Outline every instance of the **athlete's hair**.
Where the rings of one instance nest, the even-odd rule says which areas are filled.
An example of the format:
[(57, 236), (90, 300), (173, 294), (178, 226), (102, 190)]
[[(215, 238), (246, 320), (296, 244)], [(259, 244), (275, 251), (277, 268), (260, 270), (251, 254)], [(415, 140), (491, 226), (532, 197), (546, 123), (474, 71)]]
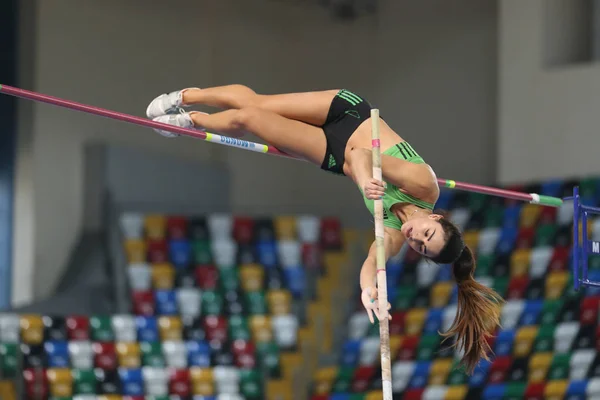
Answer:
[(470, 248), (465, 245), (460, 230), (442, 213), (442, 217), (439, 221), (443, 229), (446, 243), (438, 256), (431, 259), (438, 264), (451, 264), (453, 275), (458, 287), (458, 301), (456, 317), (448, 331), (440, 334), (444, 337), (444, 341), (456, 335), (456, 340), (453, 345), (464, 354), (459, 364), (464, 367), (468, 374), (472, 374), (480, 359), (489, 360), (491, 350), (487, 338), (494, 334), (500, 322), (501, 305), (504, 301), (495, 291), (478, 282), (473, 278), (476, 265), (474, 256)]

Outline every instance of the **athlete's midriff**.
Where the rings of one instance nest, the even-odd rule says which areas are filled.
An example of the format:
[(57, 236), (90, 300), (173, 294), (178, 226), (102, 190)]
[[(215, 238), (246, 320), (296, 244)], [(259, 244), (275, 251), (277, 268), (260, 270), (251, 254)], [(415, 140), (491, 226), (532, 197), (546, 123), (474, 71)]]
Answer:
[[(363, 148), (371, 150), (372, 146), (371, 141), (372, 140), (371, 131), (372, 121), (369, 119), (364, 121), (352, 135), (348, 141), (345, 151), (345, 156), (347, 160), (349, 157), (349, 152), (354, 148)], [(404, 140), (396, 133), (382, 120), (380, 120), (380, 149), (382, 153), (399, 142)]]

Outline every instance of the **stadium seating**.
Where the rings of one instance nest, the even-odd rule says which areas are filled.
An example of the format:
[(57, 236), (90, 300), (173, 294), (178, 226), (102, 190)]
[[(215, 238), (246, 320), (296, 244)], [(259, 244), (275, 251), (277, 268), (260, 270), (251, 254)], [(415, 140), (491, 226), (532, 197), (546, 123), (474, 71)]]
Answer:
[[(570, 270), (570, 254), (573, 209), (571, 203), (558, 208), (543, 207), (469, 193), (444, 191), (437, 205), (451, 211), (451, 218), (464, 229), (466, 242), (475, 250), (478, 262), (476, 278), (497, 291), (507, 299), (502, 311), (502, 328), (489, 340), (494, 353), (490, 362), (481, 362), (471, 377), (456, 367), (460, 355), (450, 348), (451, 342), (442, 343), (436, 331), (448, 329), (456, 313), (456, 290), (447, 266), (435, 267), (421, 261), (410, 249), (403, 258), (389, 260), (387, 267), (389, 300), (391, 304), (390, 341), (394, 399), (458, 400), (463, 399), (600, 399), (600, 327), (599, 322), (600, 290), (589, 288), (574, 292)], [(370, 324), (362, 306), (358, 305), (348, 324), (348, 338), (341, 345), (341, 356), (338, 365), (319, 369), (313, 377), (312, 400), (329, 399), (337, 400), (382, 398), (378, 326)], [(519, 189), (554, 196), (565, 196), (572, 191), (573, 182), (553, 181)], [(600, 180), (591, 178), (581, 181), (580, 188), (585, 204), (600, 205)], [(592, 238), (600, 241), (600, 219), (594, 219), (587, 228)], [(600, 258), (590, 257), (590, 276), (600, 278)]]

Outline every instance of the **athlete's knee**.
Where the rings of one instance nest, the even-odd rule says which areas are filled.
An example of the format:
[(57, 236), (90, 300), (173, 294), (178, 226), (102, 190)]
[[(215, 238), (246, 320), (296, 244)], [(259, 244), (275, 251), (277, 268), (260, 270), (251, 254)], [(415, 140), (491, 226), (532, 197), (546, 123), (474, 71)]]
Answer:
[(233, 128), (240, 130), (252, 131), (254, 126), (256, 126), (259, 119), (263, 112), (264, 111), (256, 107), (247, 107), (237, 110), (231, 121)]

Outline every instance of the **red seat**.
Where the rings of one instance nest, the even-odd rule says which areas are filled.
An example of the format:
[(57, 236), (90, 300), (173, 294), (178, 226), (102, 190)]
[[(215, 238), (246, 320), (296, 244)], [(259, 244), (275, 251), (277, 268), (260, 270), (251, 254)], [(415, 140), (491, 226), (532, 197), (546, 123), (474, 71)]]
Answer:
[(404, 400), (421, 400), (424, 392), (426, 390), (423, 388), (411, 388), (413, 389), (406, 390), (402, 398)]
[(124, 396), (123, 395), (122, 400), (145, 400), (145, 397), (143, 396)]
[(167, 241), (163, 239), (155, 239), (147, 242), (147, 257), (150, 263), (162, 263), (169, 262), (168, 248)]
[(28, 399), (46, 399), (49, 393), (49, 388), (46, 370), (42, 369), (24, 369), (23, 374), (25, 389), (26, 394)]
[(234, 218), (232, 232), (233, 237), (238, 244), (242, 245), (246, 244), (250, 244), (253, 242), (254, 230), (254, 221), (252, 218), (239, 216)]
[(392, 319), (389, 323), (389, 329), (390, 335), (400, 335), (404, 334), (405, 330), (405, 321), (406, 311), (395, 311), (391, 313)]
[(545, 383), (530, 383), (527, 387), (524, 398), (528, 400), (544, 400), (544, 397)]
[(338, 250), (342, 248), (342, 242), (341, 225), (339, 219), (334, 217), (326, 217), (321, 219), (320, 232), (320, 243), (322, 248), (328, 250)]
[(149, 290), (147, 291), (134, 291), (132, 295), (133, 307), (133, 311), (136, 315), (151, 316), (155, 315), (155, 304), (153, 291)]
[(103, 343), (97, 342), (93, 344), (94, 358), (94, 363), (95, 367), (105, 370), (112, 370), (116, 369), (118, 364), (115, 346), (115, 343), (111, 342), (105, 342)]
[(311, 398), (311, 400), (329, 400), (329, 396), (327, 395), (313, 395)]
[(521, 299), (525, 297), (525, 292), (529, 283), (529, 278), (526, 274), (525, 276), (515, 277), (510, 280), (507, 292), (506, 299)]
[[(525, 191), (525, 186), (516, 184), (514, 185), (509, 186), (505, 189), (514, 191), (521, 192)], [(522, 203), (521, 202), (521, 201), (513, 199), (506, 198), (504, 201), (505, 206), (510, 206), (514, 205)]]
[(178, 396), (185, 398), (191, 395), (190, 373), (188, 369), (170, 369), (169, 390), (170, 394)]
[(322, 252), (318, 244), (314, 243), (304, 243), (302, 246), (302, 263), (306, 269), (312, 269), (317, 270), (322, 267)]
[(222, 316), (208, 316), (204, 319), (204, 323), (203, 323), (207, 341), (211, 341), (214, 340), (220, 342), (224, 342), (227, 340), (228, 332), (227, 333), (228, 327), (227, 320)]
[(528, 227), (526, 228), (521, 228), (519, 231), (516, 242), (516, 249), (528, 249), (533, 247), (535, 236), (535, 229), (532, 227)]
[(419, 337), (415, 336), (405, 336), (398, 351), (397, 360), (402, 361), (413, 360), (416, 355), (416, 351), (419, 341)]
[(183, 239), (187, 237), (188, 226), (188, 222), (187, 218), (179, 216), (172, 216), (167, 219), (167, 236), (171, 239)]
[(508, 356), (503, 356), (495, 359), (492, 364), (489, 371), (488, 376), (488, 382), (494, 384), (503, 382), (506, 378), (509, 369), (512, 363), (512, 358)]
[(494, 349), (495, 344), (497, 336), (497, 332), (496, 332), (492, 335), (490, 335), (486, 336), (486, 341), (491, 349)]
[(235, 340), (232, 346), (232, 353), (234, 354), (235, 364), (240, 368), (254, 368), (256, 365), (255, 347), (254, 343), (250, 341), (240, 340)]
[(580, 323), (583, 325), (594, 325), (598, 323), (598, 314), (600, 303), (600, 296), (595, 296), (591, 297), (587, 297), (583, 299), (581, 308), (580, 313)]
[(195, 276), (197, 285), (202, 289), (210, 290), (216, 288), (218, 283), (219, 275), (218, 269), (213, 265), (203, 265), (195, 267)]
[(542, 207), (540, 215), (540, 218), (539, 223), (542, 224), (550, 224), (555, 222), (557, 214), (558, 208), (554, 207)]
[(89, 319), (84, 316), (70, 316), (66, 318), (67, 333), (69, 341), (84, 340), (89, 340)]
[(567, 247), (558, 247), (554, 249), (554, 251), (548, 269), (550, 271), (562, 271), (567, 269), (567, 264), (570, 253), (570, 249)]
[(355, 371), (352, 383), (352, 392), (364, 392), (368, 388), (369, 384), (375, 373), (375, 366), (361, 366), (355, 370)]

